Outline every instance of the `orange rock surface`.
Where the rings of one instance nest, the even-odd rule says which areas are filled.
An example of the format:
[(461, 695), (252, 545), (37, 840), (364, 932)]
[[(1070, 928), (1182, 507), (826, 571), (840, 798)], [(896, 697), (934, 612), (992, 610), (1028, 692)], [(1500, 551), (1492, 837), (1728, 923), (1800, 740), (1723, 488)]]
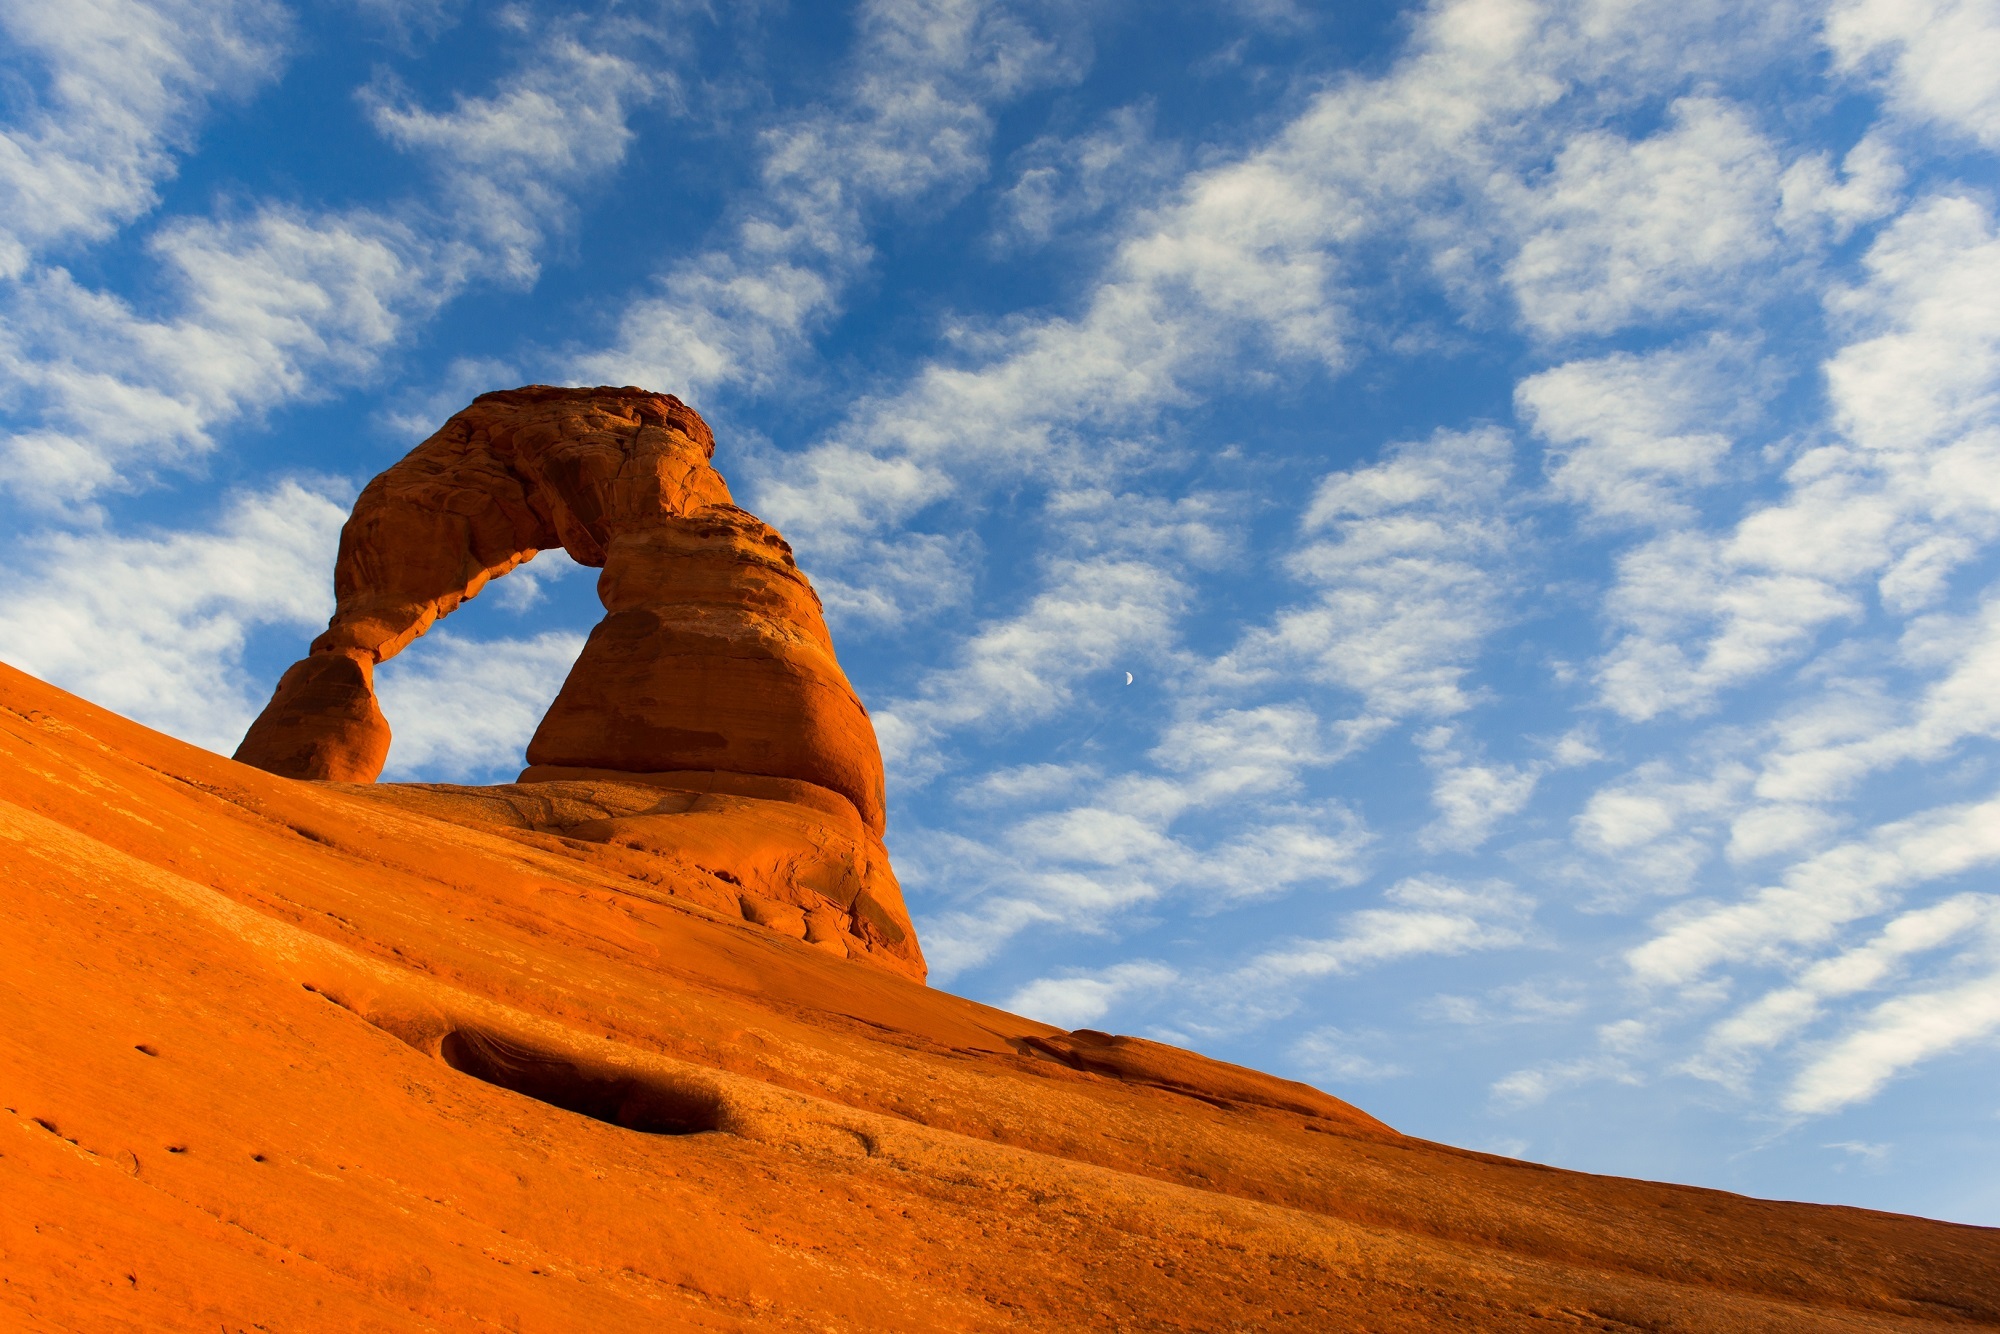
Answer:
[(373, 783), (384, 767), (392, 734), (373, 693), (373, 670), (498, 576), (553, 546), (602, 571), (597, 590), (606, 611), (528, 747), (524, 784), (563, 783), (557, 798), (443, 805), (470, 818), (627, 847), (676, 846), (724, 884), (743, 887), (737, 901), (746, 919), (920, 979), (925, 965), (881, 839), (884, 829), (883, 765), (871, 721), (838, 664), (819, 601), (779, 533), (735, 505), (712, 461), (715, 440), (705, 422), (677, 398), (634, 388), (531, 387), (485, 394), (363, 490), (342, 533), (334, 576), (337, 610), (306, 658), (287, 670), (235, 758), (283, 777)]
[(1918, 1330), (2000, 1325), (2000, 1231), (1565, 1172), (1406, 1138), (1325, 1093), (1137, 1039), (1062, 1031), (948, 995), (825, 946), (810, 912), (712, 874), (715, 859), (750, 866), (757, 824), (809, 819), (786, 795), (600, 773), (487, 789), (300, 781), (203, 753), (0, 667), (0, 1328), (99, 1330)]

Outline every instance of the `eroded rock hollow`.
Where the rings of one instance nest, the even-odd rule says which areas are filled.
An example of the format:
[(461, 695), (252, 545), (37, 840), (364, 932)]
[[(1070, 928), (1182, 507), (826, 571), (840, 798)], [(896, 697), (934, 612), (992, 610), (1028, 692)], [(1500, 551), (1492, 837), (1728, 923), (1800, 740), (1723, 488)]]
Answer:
[(335, 572), (336, 612), (305, 658), (287, 670), (235, 758), (284, 777), (370, 784), (382, 773), (392, 734), (374, 694), (373, 671), (493, 579), (557, 545), (580, 563), (602, 569), (597, 589), (606, 611), (527, 748), (528, 766), (513, 792), (491, 791), (501, 823), (613, 844), (696, 865), (736, 895), (745, 917), (828, 949), (921, 977), (923, 961), (884, 848), (884, 772), (872, 723), (837, 662), (819, 600), (778, 532), (732, 502), (706, 422), (676, 398), (639, 389), (531, 387), (485, 394), (363, 490), (342, 533)]

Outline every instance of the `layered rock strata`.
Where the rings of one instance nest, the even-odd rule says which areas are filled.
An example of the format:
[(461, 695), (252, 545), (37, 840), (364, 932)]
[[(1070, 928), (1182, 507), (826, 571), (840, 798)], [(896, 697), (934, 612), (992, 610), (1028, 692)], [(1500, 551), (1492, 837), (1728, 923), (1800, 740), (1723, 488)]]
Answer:
[(495, 578), (554, 546), (601, 572), (597, 591), (606, 611), (530, 743), (521, 783), (637, 784), (654, 797), (576, 835), (696, 862), (725, 886), (738, 886), (744, 917), (818, 945), (921, 977), (923, 960), (881, 841), (885, 818), (883, 768), (871, 720), (839, 666), (818, 598), (777, 531), (736, 505), (713, 460), (712, 431), (679, 399), (634, 388), (528, 388), (485, 394), (363, 490), (342, 533), (335, 571), (336, 612), (305, 658), (287, 671), (235, 758), (287, 778), (372, 783), (383, 770), (392, 733), (374, 695), (373, 671)]

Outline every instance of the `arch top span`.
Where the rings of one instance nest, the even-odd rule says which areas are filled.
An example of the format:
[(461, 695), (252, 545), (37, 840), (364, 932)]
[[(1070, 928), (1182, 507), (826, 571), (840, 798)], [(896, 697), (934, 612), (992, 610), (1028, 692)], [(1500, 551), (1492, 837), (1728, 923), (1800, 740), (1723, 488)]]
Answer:
[(726, 484), (711, 462), (715, 441), (705, 422), (677, 398), (629, 387), (584, 389), (529, 386), (482, 395), (431, 437), (364, 487), (342, 532), (335, 572), (336, 613), (311, 650), (385, 661), (491, 581), (543, 550), (561, 546), (579, 563), (601, 568), (617, 534), (650, 528), (732, 500)]
[(386, 762), (391, 732), (374, 698), (373, 670), (486, 585), (541, 551), (561, 545), (579, 563), (603, 569), (597, 587), (606, 611), (527, 750), (533, 767), (640, 773), (703, 771), (810, 783), (843, 797), (878, 837), (883, 827), (883, 771), (873, 726), (836, 660), (819, 601), (778, 532), (737, 506), (712, 462), (715, 438), (700, 416), (676, 397), (632, 387), (569, 388), (536, 385), (484, 394), (364, 488), (342, 532), (335, 572), (336, 611), (307, 657), (288, 670), (236, 753), (239, 760), (291, 777), (373, 782)]

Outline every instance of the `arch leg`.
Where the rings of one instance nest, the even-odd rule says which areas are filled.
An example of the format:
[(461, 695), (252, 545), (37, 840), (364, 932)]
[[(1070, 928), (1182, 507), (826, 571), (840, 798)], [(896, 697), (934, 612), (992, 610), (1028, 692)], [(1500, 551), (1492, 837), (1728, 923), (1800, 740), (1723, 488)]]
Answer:
[(373, 690), (373, 659), (366, 655), (335, 651), (313, 655), (294, 664), (282, 677), (270, 702), (248, 730), (234, 758), (282, 776), (360, 783), (373, 782), (383, 770), (392, 736)]
[(529, 501), (522, 480), (485, 450), (442, 432), (365, 487), (343, 529), (335, 572), (336, 609), (327, 630), (312, 642), (311, 655), (290, 667), (234, 755), (238, 760), (288, 778), (373, 783), (386, 763), (392, 733), (373, 692), (374, 666), (393, 656), (490, 581), (558, 541), (550, 522)]

